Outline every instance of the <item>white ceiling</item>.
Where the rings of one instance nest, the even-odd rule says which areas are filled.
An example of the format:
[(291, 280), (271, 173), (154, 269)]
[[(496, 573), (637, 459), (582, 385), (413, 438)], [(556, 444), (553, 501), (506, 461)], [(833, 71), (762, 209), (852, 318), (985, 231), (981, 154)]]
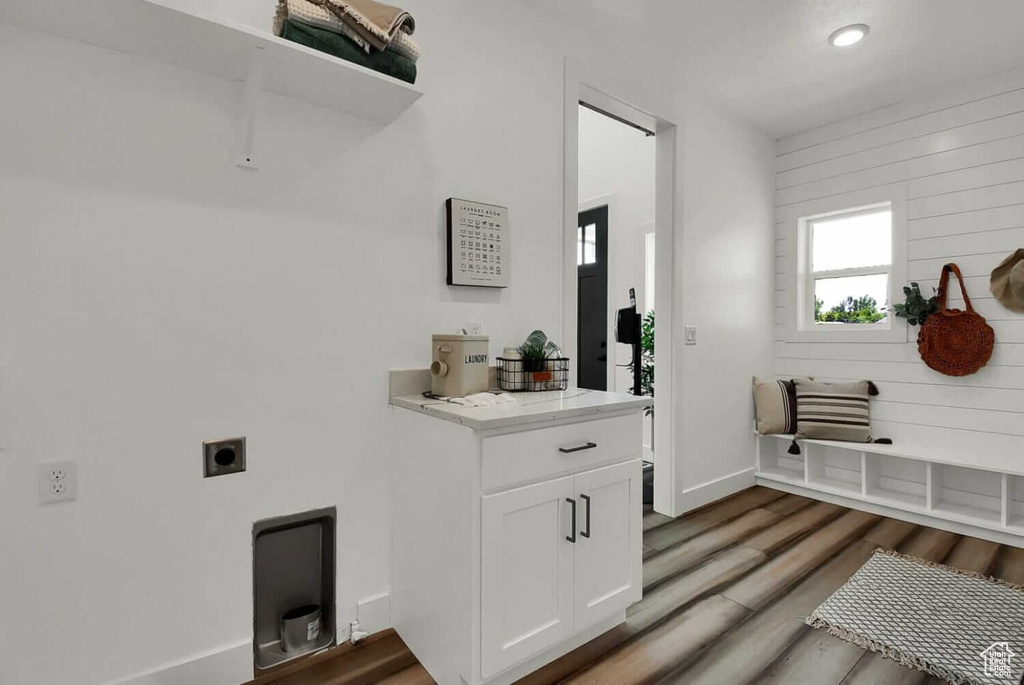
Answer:
[[(650, 60), (653, 54), (678, 70), (682, 84), (723, 105), (770, 134), (781, 137), (924, 94), (947, 85), (1024, 65), (1024, 0), (557, 0), (524, 0), (539, 11), (556, 14), (610, 49), (626, 51), (635, 59)], [(872, 33), (858, 46), (838, 50), (825, 42), (833, 30), (852, 23), (867, 23)]]

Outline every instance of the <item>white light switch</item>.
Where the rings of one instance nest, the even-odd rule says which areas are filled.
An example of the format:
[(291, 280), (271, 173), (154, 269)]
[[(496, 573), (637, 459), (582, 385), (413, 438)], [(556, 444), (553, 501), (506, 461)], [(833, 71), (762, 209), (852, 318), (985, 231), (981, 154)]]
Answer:
[(0, 364), (0, 452), (5, 451), (8, 447), (8, 433), (10, 418), (10, 414), (8, 408), (8, 384), (5, 367)]
[(685, 345), (697, 345), (697, 326), (685, 326)]

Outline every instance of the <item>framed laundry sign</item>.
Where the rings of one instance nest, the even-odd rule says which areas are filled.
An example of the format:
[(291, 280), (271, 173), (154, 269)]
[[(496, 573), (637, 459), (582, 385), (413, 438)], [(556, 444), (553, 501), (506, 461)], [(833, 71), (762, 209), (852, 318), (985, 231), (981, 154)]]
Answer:
[(505, 288), (510, 284), (510, 263), (508, 210), (504, 207), (454, 198), (446, 200), (447, 228), (447, 285)]

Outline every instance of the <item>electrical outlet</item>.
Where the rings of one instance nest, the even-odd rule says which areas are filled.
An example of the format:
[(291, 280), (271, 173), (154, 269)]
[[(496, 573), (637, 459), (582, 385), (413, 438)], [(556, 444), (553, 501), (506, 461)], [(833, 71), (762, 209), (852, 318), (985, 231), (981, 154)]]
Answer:
[(482, 324), (479, 322), (469, 322), (466, 328), (468, 335), (482, 335)]
[(204, 477), (207, 478), (245, 472), (246, 468), (246, 437), (239, 437), (229, 439), (205, 441), (203, 447)]
[(50, 504), (67, 501), (74, 501), (77, 497), (77, 463), (73, 460), (63, 460), (65, 461), (42, 462), (38, 464), (37, 482), (40, 504)]

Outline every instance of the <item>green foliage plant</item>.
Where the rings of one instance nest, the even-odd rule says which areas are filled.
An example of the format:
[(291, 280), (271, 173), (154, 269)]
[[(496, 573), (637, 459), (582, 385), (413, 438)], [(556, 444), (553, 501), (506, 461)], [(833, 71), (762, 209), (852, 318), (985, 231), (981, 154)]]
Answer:
[(906, 299), (904, 303), (893, 305), (896, 316), (906, 318), (910, 325), (923, 325), (929, 316), (938, 311), (937, 296), (933, 287), (933, 297), (925, 298), (921, 292), (919, 284), (914, 281), (908, 286), (904, 286), (903, 291)]

